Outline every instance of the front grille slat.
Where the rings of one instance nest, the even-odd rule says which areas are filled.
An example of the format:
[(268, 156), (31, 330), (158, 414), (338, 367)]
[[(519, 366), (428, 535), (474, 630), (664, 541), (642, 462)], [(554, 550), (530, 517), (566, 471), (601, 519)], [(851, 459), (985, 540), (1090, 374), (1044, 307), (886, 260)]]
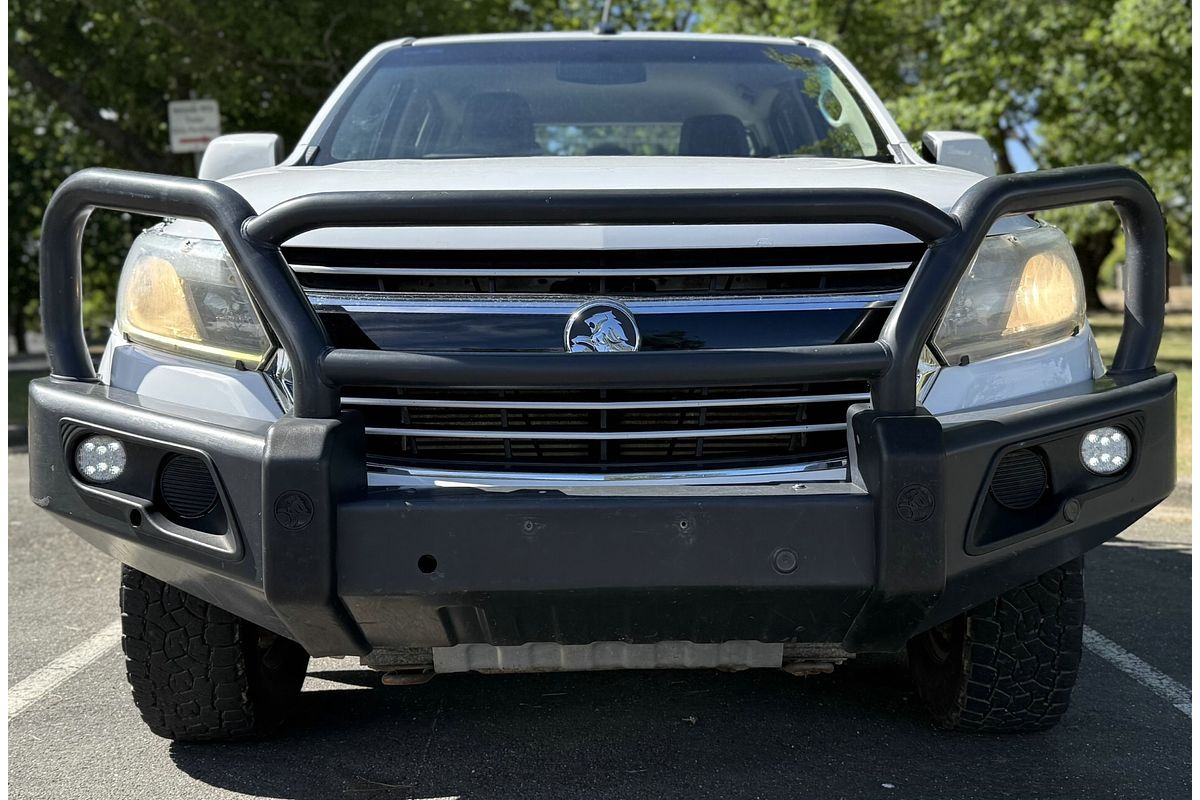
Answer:
[(609, 411), (631, 409), (698, 408), (708, 409), (731, 406), (780, 405), (863, 402), (869, 399), (869, 392), (824, 395), (732, 398), (699, 398), (692, 400), (603, 401), (595, 402), (512, 400), (467, 400), (350, 396), (342, 398), (343, 405), (448, 408), (504, 409), (569, 409)]
[(304, 288), (316, 292), (362, 292), (404, 296), (578, 296), (613, 295), (632, 298), (660, 296), (784, 296), (895, 291), (903, 287), (925, 246), (918, 244), (854, 246), (711, 248), (647, 250), (538, 250), (460, 251), (339, 249), (284, 247), (284, 255)]
[(696, 427), (677, 430), (599, 431), (539, 430), (431, 429), (366, 427), (366, 434), (371, 435), (413, 437), (445, 437), (448, 433), (457, 438), (472, 439), (522, 439), (536, 441), (560, 439), (571, 440), (603, 440), (634, 439), (645, 440), (695, 438), (700, 431), (705, 439), (735, 436), (788, 434), (807, 432), (845, 430), (845, 422), (817, 425), (800, 425), (702, 429)]
[(756, 466), (845, 459), (846, 408), (869, 397), (863, 381), (770, 387), (699, 387), (694, 389), (562, 390), (552, 391), (463, 389), (423, 390), (347, 387), (342, 406), (364, 415), (370, 462), (381, 465), (416, 466), (455, 470), (566, 472), (638, 472)]
[[(304, 274), (354, 276), (374, 276), (465, 277), (477, 281), (480, 275), (491, 277), (593, 277), (599, 274), (604, 277), (637, 277), (705, 275), (732, 278), (729, 266), (712, 267), (646, 268), (608, 268), (601, 271), (564, 266), (555, 268), (488, 268), (484, 270), (470, 270), (462, 268), (435, 268), (415, 266), (374, 267), (328, 266), (305, 264), (292, 264), (292, 270)], [(906, 270), (913, 265), (908, 261), (877, 263), (761, 265), (738, 267), (736, 275), (767, 274), (855, 272)], [(476, 284), (475, 291), (485, 292)]]

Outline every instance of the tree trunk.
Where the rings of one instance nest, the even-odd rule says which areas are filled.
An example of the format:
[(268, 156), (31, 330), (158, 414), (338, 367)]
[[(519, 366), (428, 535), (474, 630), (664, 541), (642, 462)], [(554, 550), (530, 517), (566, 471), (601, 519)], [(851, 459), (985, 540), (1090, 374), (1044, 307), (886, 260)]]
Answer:
[(10, 330), (15, 339), (16, 351), (17, 355), (27, 355), (27, 347), (26, 336), (27, 330), (24, 315), (22, 309), (17, 309), (15, 312), (10, 314)]
[(995, 154), (997, 161), (997, 170), (998, 174), (1010, 174), (1015, 172), (1007, 151), (1006, 144), (1008, 136), (1006, 131), (1000, 127), (996, 127), (989, 138), (989, 142)]
[(1099, 271), (1103, 263), (1112, 251), (1114, 246), (1115, 228), (1105, 228), (1084, 235), (1074, 242), (1075, 249), (1080, 265), (1084, 286), (1086, 304), (1089, 311), (1108, 311), (1098, 292)]

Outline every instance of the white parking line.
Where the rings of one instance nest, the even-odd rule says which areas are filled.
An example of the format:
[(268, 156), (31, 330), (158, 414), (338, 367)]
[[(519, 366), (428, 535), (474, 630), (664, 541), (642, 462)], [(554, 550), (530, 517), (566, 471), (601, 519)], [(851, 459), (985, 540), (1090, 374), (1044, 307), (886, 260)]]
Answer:
[(1159, 671), (1143, 660), (1102, 635), (1090, 627), (1085, 626), (1083, 634), (1084, 643), (1090, 650), (1133, 678), (1151, 691), (1170, 702), (1178, 710), (1191, 718), (1191, 697), (1189, 688)]
[(303, 691), (343, 691), (369, 689), (370, 687), (329, 680), (308, 675), (305, 679), (303, 685)]
[(120, 642), (121, 622), (117, 620), (46, 666), (34, 672), (8, 691), (8, 719), (11, 720), (72, 676), (85, 668)]

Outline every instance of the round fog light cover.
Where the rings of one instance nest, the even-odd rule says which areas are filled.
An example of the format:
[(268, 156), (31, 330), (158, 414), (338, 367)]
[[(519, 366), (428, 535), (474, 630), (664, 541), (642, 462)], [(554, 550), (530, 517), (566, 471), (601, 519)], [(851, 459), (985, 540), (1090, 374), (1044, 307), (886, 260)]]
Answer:
[(81, 477), (92, 483), (104, 483), (114, 480), (124, 472), (126, 465), (126, 452), (121, 442), (110, 436), (88, 436), (77, 445), (75, 452), (75, 464)]
[(1080, 443), (1080, 455), (1083, 465), (1091, 472), (1101, 475), (1112, 475), (1124, 469), (1129, 463), (1132, 446), (1128, 435), (1117, 427), (1101, 427), (1087, 432)]

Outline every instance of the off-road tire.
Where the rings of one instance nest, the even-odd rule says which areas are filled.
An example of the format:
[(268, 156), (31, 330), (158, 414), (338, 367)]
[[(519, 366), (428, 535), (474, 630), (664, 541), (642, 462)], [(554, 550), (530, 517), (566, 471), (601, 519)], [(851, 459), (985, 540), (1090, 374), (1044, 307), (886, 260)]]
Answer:
[(1082, 559), (1076, 559), (916, 637), (908, 642), (908, 661), (917, 690), (939, 725), (952, 729), (989, 732), (1021, 732), (1045, 730), (1057, 724), (1067, 709), (1081, 657), (1085, 602)]
[(234, 615), (123, 564), (121, 582), (122, 644), (126, 659), (126, 670), (134, 701), (148, 727), (158, 736), (188, 742), (233, 740), (264, 735), (276, 729), (300, 691), (309, 656), (297, 643), (266, 631)]

